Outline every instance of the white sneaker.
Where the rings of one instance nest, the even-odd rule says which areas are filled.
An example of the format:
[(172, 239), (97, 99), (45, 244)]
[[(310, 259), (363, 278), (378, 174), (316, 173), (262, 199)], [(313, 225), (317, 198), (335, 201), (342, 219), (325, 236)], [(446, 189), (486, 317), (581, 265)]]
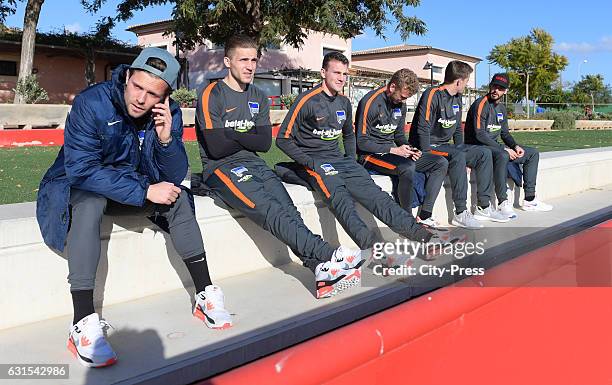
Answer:
[(453, 225), (469, 229), (480, 229), (484, 227), (481, 223), (476, 220), (469, 210), (466, 209), (459, 214), (455, 214), (451, 222)]
[(104, 332), (110, 325), (104, 320), (100, 320), (98, 313), (92, 313), (78, 322), (70, 328), (68, 342), (68, 349), (83, 366), (90, 367), (102, 367), (114, 364), (117, 360), (117, 356), (110, 345), (105, 339)]
[(418, 223), (424, 226), (434, 229), (441, 229), (442, 225), (432, 217), (430, 217), (426, 219), (422, 219), (417, 216), (416, 219)]
[(342, 265), (332, 261), (328, 261), (317, 265), (315, 270), (316, 292), (316, 296), (318, 299), (323, 298), (328, 298), (338, 294), (351, 287), (359, 285), (361, 278), (361, 273), (359, 269), (347, 270), (343, 270)]
[(510, 219), (513, 219), (517, 217), (517, 215), (513, 209), (512, 204), (508, 201), (510, 200), (505, 200), (499, 204), (497, 208), (498, 212)]
[(215, 285), (209, 285), (202, 291), (195, 295), (196, 302), (193, 315), (205, 322), (206, 326), (212, 329), (225, 329), (230, 328), (233, 324), (231, 314), (224, 308), (224, 296), (220, 287)]
[(499, 222), (504, 223), (510, 220), (508, 217), (503, 215), (499, 212), (492, 209), (490, 205), (486, 208), (482, 208), (477, 206), (474, 214), (474, 218), (481, 221), (488, 221)]
[(364, 262), (361, 255), (361, 250), (357, 249), (350, 249), (344, 246), (340, 246), (334, 253), (331, 259), (331, 261), (336, 263), (340, 265), (343, 270), (348, 270), (359, 269)]
[(553, 210), (553, 206), (540, 201), (536, 199), (535, 199), (531, 201), (524, 201), (521, 207), (523, 211), (534, 211), (545, 212)]

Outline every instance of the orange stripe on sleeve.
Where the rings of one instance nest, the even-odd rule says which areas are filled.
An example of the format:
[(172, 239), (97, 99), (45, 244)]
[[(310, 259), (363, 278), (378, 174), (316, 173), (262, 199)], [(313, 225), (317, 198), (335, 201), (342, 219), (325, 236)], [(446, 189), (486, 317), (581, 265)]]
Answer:
[(386, 87), (381, 87), (378, 91), (374, 92), (371, 96), (367, 101), (364, 110), (363, 115), (362, 134), (364, 135), (366, 134), (367, 122), (367, 117), (370, 106), (374, 99), (384, 91)]
[(486, 97), (483, 97), (482, 101), (479, 103), (477, 111), (476, 122), (476, 128), (478, 129), (482, 128), (481, 127), (480, 119), (482, 110), (487, 99)]
[(365, 161), (379, 166), (387, 169), (392, 170), (396, 169), (396, 166), (376, 158), (370, 155), (366, 156)]
[(251, 208), (255, 208), (255, 204), (239, 190), (229, 177), (222, 173), (219, 169), (215, 169), (214, 174), (218, 176), (225, 185), (230, 189), (233, 194), (237, 197), (246, 205)]
[(431, 90), (428, 96), (428, 97), (426, 105), (426, 120), (429, 121), (430, 117), (430, 112), (431, 103), (433, 96), (440, 88), (441, 87), (439, 87)]
[(318, 184), (325, 196), (329, 199), (331, 195), (328, 190), (322, 179), (320, 175), (315, 172), (307, 167), (305, 167), (305, 168), (309, 175), (310, 175), (315, 178)]
[(304, 96), (298, 103), (295, 109), (292, 114), (285, 133), (283, 137), (287, 138), (289, 137), (293, 126), (298, 114), (300, 110), (308, 99), (309, 99), (313, 96), (321, 92), (322, 92), (322, 87), (318, 87), (305, 95)]
[(213, 127), (212, 120), (210, 116), (209, 105), (209, 97), (212, 90), (217, 83), (218, 82), (211, 82), (204, 90), (202, 96), (202, 109), (204, 117), (205, 123), (205, 129), (212, 129)]

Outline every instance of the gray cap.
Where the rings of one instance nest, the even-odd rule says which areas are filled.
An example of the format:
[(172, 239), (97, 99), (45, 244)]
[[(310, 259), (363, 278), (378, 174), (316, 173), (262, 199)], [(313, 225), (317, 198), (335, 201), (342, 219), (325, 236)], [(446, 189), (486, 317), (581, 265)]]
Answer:
[[(174, 90), (177, 86), (177, 80), (180, 69), (180, 66), (177, 60), (166, 50), (159, 48), (149, 47), (144, 49), (143, 49), (131, 65), (130, 68), (144, 70), (157, 76), (163, 80)], [(146, 63), (153, 58), (163, 61), (166, 65), (166, 69), (162, 71)]]

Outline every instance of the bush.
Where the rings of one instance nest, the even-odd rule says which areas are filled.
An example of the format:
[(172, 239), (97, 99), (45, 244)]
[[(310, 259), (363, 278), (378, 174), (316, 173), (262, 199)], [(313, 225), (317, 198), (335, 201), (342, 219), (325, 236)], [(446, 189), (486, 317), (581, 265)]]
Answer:
[(190, 90), (184, 87), (181, 87), (173, 92), (170, 97), (182, 106), (180, 107), (191, 107), (196, 99), (197, 95), (196, 90)]
[(546, 119), (554, 120), (552, 128), (558, 130), (564, 130), (575, 129), (575, 122), (577, 118), (581, 118), (583, 116), (579, 112), (573, 111), (548, 111), (543, 114)]
[(288, 110), (295, 101), (297, 97), (297, 95), (295, 94), (286, 94), (280, 96), (281, 102)]
[(41, 87), (37, 80), (36, 75), (32, 74), (27, 76), (23, 78), (18, 81), (16, 87), (13, 91), (21, 95), (27, 104), (33, 104), (37, 103), (41, 101), (46, 101), (49, 99), (47, 91)]

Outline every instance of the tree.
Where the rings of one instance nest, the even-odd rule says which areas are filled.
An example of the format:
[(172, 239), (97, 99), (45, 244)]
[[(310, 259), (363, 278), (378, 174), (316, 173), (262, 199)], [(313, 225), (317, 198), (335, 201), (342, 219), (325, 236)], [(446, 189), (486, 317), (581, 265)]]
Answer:
[(600, 73), (596, 75), (590, 75), (582, 76), (581, 80), (572, 87), (571, 93), (572, 101), (578, 103), (608, 103), (612, 102), (612, 91), (610, 85), (605, 85), (603, 77)]
[(5, 21), (7, 16), (14, 14), (16, 9), (16, 0), (0, 0), (0, 26), (1, 24), (2, 26)]
[[(174, 24), (172, 32), (176, 32), (181, 48), (192, 49), (206, 38), (216, 44), (223, 44), (229, 37), (239, 33), (247, 35), (255, 39), (261, 49), (284, 42), (298, 48), (307, 36), (303, 29), (322, 31), (339, 35), (343, 38), (352, 38), (368, 27), (373, 29), (377, 36), (384, 37), (384, 31), (388, 22), (387, 11), (391, 14), (398, 24), (395, 29), (405, 41), (411, 34), (422, 35), (428, 30), (421, 19), (404, 15), (404, 6), (418, 7), (420, 0), (316, 0), (310, 1), (296, 0), (123, 0), (118, 4), (114, 21), (124, 21), (131, 18), (134, 10), (141, 10), (147, 6), (163, 4), (170, 2), (174, 4), (173, 16)], [(97, 12), (106, 0), (81, 0), (84, 6), (91, 12)]]
[[(35, 44), (36, 30), (40, 13), (44, 0), (28, 0), (25, 11), (21, 49), (20, 70), (19, 68), (18, 82), (23, 80), (32, 73)], [(19, 92), (15, 92), (14, 104), (22, 104), (26, 102), (23, 97)]]
[[(552, 83), (558, 78), (561, 71), (568, 65), (567, 57), (552, 52), (553, 37), (544, 30), (535, 28), (531, 31), (530, 35), (511, 39), (508, 43), (495, 46), (487, 57), (490, 63), (494, 63), (505, 69), (509, 73), (510, 83), (509, 97), (515, 101), (519, 101), (526, 97), (527, 103), (530, 98), (536, 100), (550, 90)], [(527, 111), (529, 117), (529, 107)]]

